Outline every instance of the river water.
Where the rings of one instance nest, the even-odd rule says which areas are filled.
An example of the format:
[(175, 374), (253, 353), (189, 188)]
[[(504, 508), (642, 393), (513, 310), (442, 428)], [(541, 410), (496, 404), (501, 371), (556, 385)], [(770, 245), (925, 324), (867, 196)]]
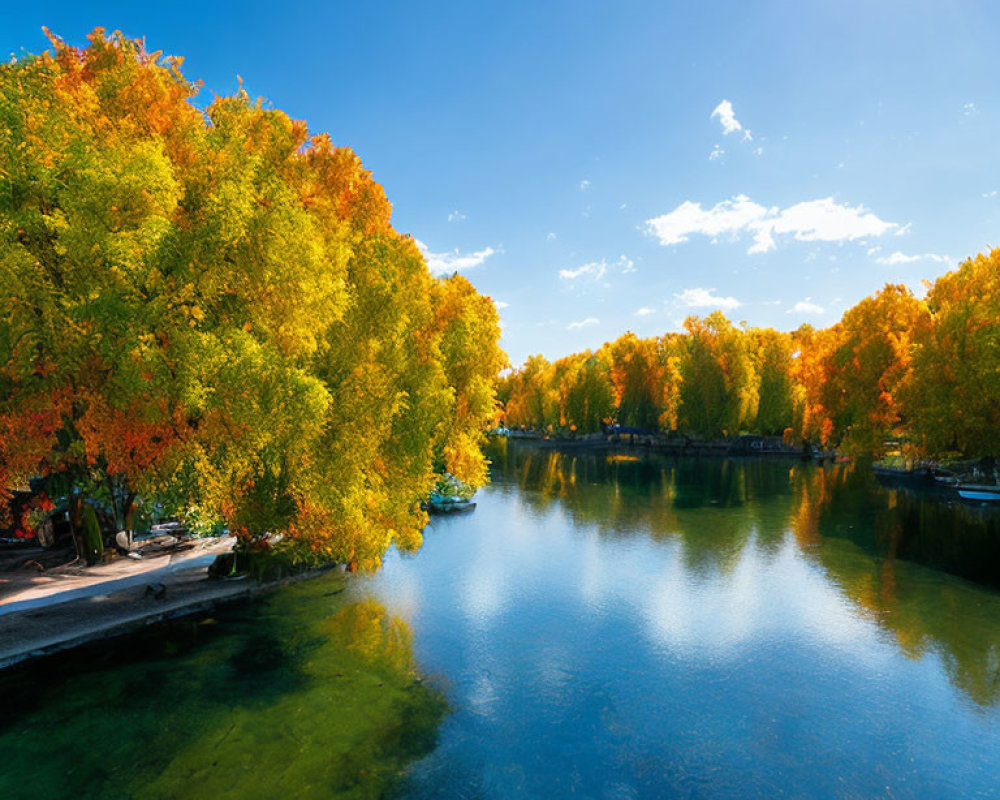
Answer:
[(265, 600), (38, 662), (0, 678), (0, 797), (111, 797), (714, 798), (1000, 798), (1000, 523), (995, 512), (877, 486), (864, 466), (817, 466), (779, 460), (675, 460), (633, 452), (562, 452), (509, 443), (494, 453), (493, 483), (479, 493), (476, 511), (432, 520), (418, 554), (390, 552), (380, 573), (365, 577), (331, 575), (279, 591)]

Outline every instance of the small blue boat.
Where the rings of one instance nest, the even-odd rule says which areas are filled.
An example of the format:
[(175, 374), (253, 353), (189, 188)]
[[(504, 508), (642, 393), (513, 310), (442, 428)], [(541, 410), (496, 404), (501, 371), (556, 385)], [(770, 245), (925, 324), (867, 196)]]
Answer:
[(957, 486), (959, 496), (964, 499), (982, 502), (1000, 502), (1000, 485), (960, 484)]

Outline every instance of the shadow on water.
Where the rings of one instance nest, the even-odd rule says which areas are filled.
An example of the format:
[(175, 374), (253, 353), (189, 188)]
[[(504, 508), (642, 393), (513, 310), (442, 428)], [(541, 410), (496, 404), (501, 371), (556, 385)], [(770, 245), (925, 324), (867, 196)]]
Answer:
[(868, 464), (837, 464), (824, 467), (779, 459), (677, 459), (639, 451), (562, 453), (509, 442), (492, 453), (497, 482), (516, 483), (523, 494), (522, 501), (539, 512), (559, 505), (578, 523), (591, 523), (603, 536), (645, 535), (679, 542), (686, 570), (699, 574), (733, 569), (748, 546), (767, 558), (775, 556), (790, 537), (807, 561), (817, 565), (859, 613), (893, 637), (900, 651), (914, 660), (932, 652), (940, 655), (952, 683), (981, 707), (1000, 703), (1000, 551), (1000, 512), (949, 501), (941, 496), (883, 488), (874, 479)]
[(6, 798), (118, 797), (159, 798), (276, 797), (383, 797), (395, 790), (407, 763), (432, 749), (447, 708), (442, 694), (416, 676), (410, 630), (375, 600), (347, 603), (339, 595), (344, 578), (333, 574), (284, 588), (260, 602), (229, 606), (210, 619), (176, 621), (124, 639), (100, 643), (27, 665), (0, 677), (5, 709), (0, 721), (0, 749), (9, 755), (0, 771), (0, 796)]

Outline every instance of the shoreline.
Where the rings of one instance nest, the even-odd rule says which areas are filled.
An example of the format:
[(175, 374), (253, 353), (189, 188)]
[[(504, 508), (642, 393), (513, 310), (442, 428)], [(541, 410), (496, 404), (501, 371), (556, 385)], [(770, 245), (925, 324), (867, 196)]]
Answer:
[(518, 445), (544, 450), (603, 452), (624, 451), (631, 452), (638, 451), (676, 457), (744, 458), (770, 458), (820, 462), (833, 461), (838, 457), (835, 452), (806, 453), (799, 449), (791, 448), (745, 448), (733, 447), (737, 440), (709, 440), (679, 439), (653, 435), (616, 434), (607, 436), (569, 438), (516, 435), (512, 436), (498, 436)]
[(121, 636), (160, 622), (211, 611), (221, 604), (256, 597), (286, 584), (315, 577), (336, 567), (314, 569), (274, 581), (260, 582), (248, 577), (241, 580), (211, 579), (208, 574), (208, 566), (217, 554), (231, 547), (231, 541), (212, 542), (200, 552), (172, 563), (170, 555), (150, 560), (154, 563), (138, 571), (125, 571), (133, 562), (97, 573), (36, 576), (19, 581), (24, 585), (0, 599), (0, 672), (29, 661), (100, 640)]

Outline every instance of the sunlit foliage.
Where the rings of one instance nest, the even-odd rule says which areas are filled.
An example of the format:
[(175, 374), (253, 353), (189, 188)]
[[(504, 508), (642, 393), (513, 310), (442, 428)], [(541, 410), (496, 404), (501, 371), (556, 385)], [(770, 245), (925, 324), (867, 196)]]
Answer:
[(912, 410), (912, 420), (918, 443), (935, 452), (953, 450), (976, 454), (1000, 454), (1000, 249), (964, 262), (958, 269), (940, 278), (931, 286), (926, 299), (929, 315), (916, 330), (912, 378), (907, 394)]
[(687, 352), (681, 366), (682, 384), (681, 424), (683, 429), (706, 436), (734, 435), (746, 429), (757, 416), (759, 379), (754, 365), (749, 338), (744, 330), (734, 327), (721, 312), (716, 312), (703, 319), (692, 317), (684, 322), (689, 335), (685, 341)]
[[(628, 333), (597, 351), (608, 365), (614, 401), (602, 422), (647, 430), (716, 438), (752, 433), (877, 454), (899, 447), (913, 457), (959, 453), (969, 456), (1000, 455), (1000, 250), (970, 260), (928, 286), (927, 300), (919, 300), (906, 286), (890, 284), (846, 311), (840, 321), (825, 330), (805, 325), (790, 333), (731, 324), (720, 312), (685, 321), (686, 333), (643, 339)], [(551, 431), (593, 430), (593, 419), (581, 425), (579, 405), (559, 402), (569, 394), (587, 352), (549, 364), (538, 355), (504, 379), (502, 394), (508, 425)]]
[(418, 504), (435, 482), (434, 465), (475, 486), (486, 480), (480, 432), (494, 420), (494, 377), (505, 364), (495, 307), (461, 278), (433, 279), (412, 240), (392, 229), (390, 202), (354, 153), (244, 93), (216, 98), (202, 111), (191, 102), (199, 88), (181, 75), (181, 60), (146, 52), (142, 43), (97, 29), (84, 49), (51, 37), (54, 50), (0, 67), (0, 490), (19, 485), (36, 474), (61, 474), (70, 484), (113, 479), (130, 502), (140, 496), (203, 526), (225, 523), (250, 546), (279, 531), (300, 554), (374, 565), (392, 540), (415, 546), (426, 519)]
[(822, 381), (806, 387), (811, 397), (820, 396), (825, 415), (822, 424), (826, 430), (836, 432), (839, 440), (870, 452), (878, 452), (887, 437), (900, 437), (905, 431), (905, 410), (902, 406), (900, 392), (911, 367), (912, 335), (926, 315), (926, 307), (903, 285), (890, 285), (846, 311), (840, 322), (822, 334)]

